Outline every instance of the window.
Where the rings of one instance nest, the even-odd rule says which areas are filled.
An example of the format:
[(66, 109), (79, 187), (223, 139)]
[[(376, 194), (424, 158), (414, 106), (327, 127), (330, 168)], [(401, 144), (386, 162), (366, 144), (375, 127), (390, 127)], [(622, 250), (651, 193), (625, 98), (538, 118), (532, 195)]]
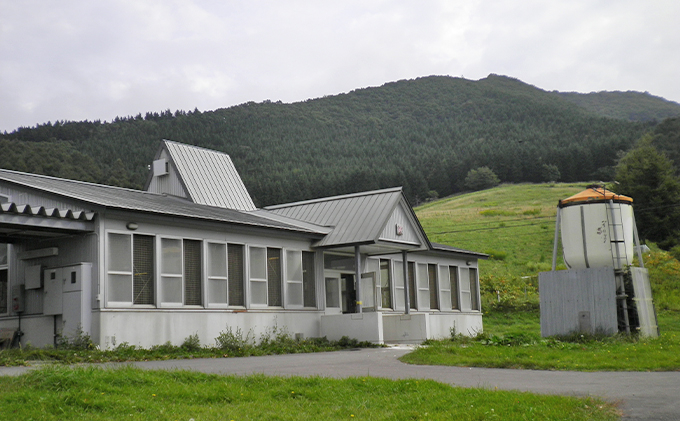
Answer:
[(236, 306), (245, 306), (244, 283), (244, 248), (242, 245), (232, 244), (228, 244), (227, 248), (228, 256), (228, 293), (229, 305)]
[(282, 282), (281, 259), (281, 249), (267, 248), (267, 274), (268, 296), (268, 306), (282, 306)]
[(161, 300), (163, 304), (180, 305), (202, 305), (202, 242), (197, 240), (161, 238)]
[(197, 240), (187, 240), (183, 240), (184, 252), (184, 289), (185, 305), (202, 305), (202, 242)]
[(208, 243), (207, 252), (207, 272), (208, 304), (218, 305), (244, 306), (243, 269), (243, 246), (234, 244)]
[(154, 236), (135, 234), (136, 235), (109, 233), (107, 257), (108, 302), (134, 304), (154, 304), (154, 284), (155, 280), (154, 267)]
[(479, 296), (478, 287), (478, 283), (477, 268), (470, 268), (469, 271), (470, 290), (471, 310), (478, 311), (480, 310)]
[(340, 308), (340, 291), (339, 278), (335, 277), (325, 277), (326, 307), (329, 308)]
[[(0, 314), (8, 313), (8, 248), (7, 244), (0, 244)], [(0, 200), (2, 197), (0, 195)]]
[(408, 281), (409, 291), (410, 309), (417, 309), (416, 302), (416, 294), (415, 271), (415, 262), (408, 262)]
[(304, 307), (316, 307), (316, 295), (315, 258), (315, 253), (311, 252), (303, 251), (302, 256), (303, 282), (303, 303)]
[(391, 291), (391, 286), (392, 282), (391, 279), (390, 260), (384, 259), (380, 259), (380, 286), (381, 304), (382, 308), (392, 308)]
[(208, 243), (207, 248), (207, 272), (208, 304), (228, 304), (228, 281), (227, 258), (227, 244)]
[(282, 283), (281, 260), (281, 249), (257, 247), (250, 247), (250, 276), (251, 304), (257, 305), (282, 306)]
[(249, 267), (250, 271), (250, 300), (252, 305), (267, 305), (267, 252), (265, 248), (257, 247), (249, 247), (250, 263)]
[(162, 303), (181, 305), (183, 301), (182, 297), (183, 289), (182, 277), (183, 273), (182, 267), (183, 263), (182, 256), (182, 239), (177, 239), (163, 238), (161, 241), (161, 299)]
[(458, 273), (458, 267), (454, 266), (449, 266), (450, 293), (451, 301), (451, 308), (455, 310), (460, 310), (459, 290)]
[(430, 303), (430, 309), (439, 309), (438, 291), (437, 284), (437, 268), (436, 264), (428, 264), (428, 275), (429, 291), (430, 295), (429, 299)]
[(395, 289), (394, 310), (399, 310), (403, 311), (405, 307), (404, 279), (403, 262), (401, 261), (394, 261), (394, 279)]
[(154, 267), (155, 258), (154, 253), (154, 247), (155, 237), (146, 235), (133, 235), (133, 296), (133, 304), (154, 304), (154, 286), (155, 282)]
[(430, 307), (430, 296), (429, 292), (428, 269), (428, 265), (420, 263), (417, 266), (417, 292), (418, 308), (422, 310), (428, 310)]
[(298, 251), (286, 251), (286, 287), (287, 305), (292, 306), (303, 306), (303, 275), (302, 252)]

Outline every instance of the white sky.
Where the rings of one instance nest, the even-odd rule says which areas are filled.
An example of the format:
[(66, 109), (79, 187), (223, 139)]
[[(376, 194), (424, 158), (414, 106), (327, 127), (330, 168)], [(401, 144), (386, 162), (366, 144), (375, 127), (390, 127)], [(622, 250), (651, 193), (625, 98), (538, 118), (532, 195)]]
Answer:
[(479, 80), (491, 73), (511, 76), (546, 90), (589, 92), (602, 90), (643, 91), (680, 103), (680, 0), (195, 0), (0, 0), (0, 132), (57, 120), (105, 120), (152, 111), (197, 109), (204, 111), (265, 99), (294, 102), (420, 76), (447, 75)]

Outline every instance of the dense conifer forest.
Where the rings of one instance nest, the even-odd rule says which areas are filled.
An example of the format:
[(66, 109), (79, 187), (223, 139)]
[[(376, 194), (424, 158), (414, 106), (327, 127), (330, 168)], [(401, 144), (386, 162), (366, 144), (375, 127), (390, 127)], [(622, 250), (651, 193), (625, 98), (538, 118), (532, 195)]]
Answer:
[(520, 182), (561, 181), (609, 180), (613, 178), (617, 157), (631, 148), (640, 137), (658, 126), (656, 116), (628, 119), (605, 117), (554, 92), (547, 92), (509, 77), (492, 75), (480, 81), (434, 76), (388, 83), (380, 87), (358, 89), (348, 93), (289, 104), (275, 102), (249, 103), (213, 111), (172, 111), (116, 118), (112, 121), (51, 122), (0, 134), (0, 167), (10, 169), (142, 189), (148, 175), (148, 166), (163, 138), (226, 152), (230, 155), (258, 206), (401, 185), (413, 204), (462, 191), (467, 173), (474, 168), (489, 167), (502, 182)]

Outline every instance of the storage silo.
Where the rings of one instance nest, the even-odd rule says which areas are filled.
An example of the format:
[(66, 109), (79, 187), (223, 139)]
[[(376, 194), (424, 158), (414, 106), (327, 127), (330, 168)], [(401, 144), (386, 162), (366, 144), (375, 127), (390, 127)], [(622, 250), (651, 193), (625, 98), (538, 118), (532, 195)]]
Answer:
[(632, 198), (614, 193), (602, 187), (593, 186), (573, 196), (559, 201), (558, 208), (560, 215), (560, 228), (563, 250), (564, 261), (569, 269), (579, 269), (601, 267), (611, 267), (618, 269), (633, 264), (634, 224)]
[[(631, 197), (619, 195), (600, 186), (592, 185), (574, 196), (558, 201), (552, 271), (539, 273), (539, 286), (541, 321), (541, 332), (543, 336), (563, 335), (579, 332), (612, 334), (618, 332), (632, 333), (636, 331), (645, 336), (658, 336), (658, 330), (648, 274), (643, 262), (638, 240)], [(558, 244), (561, 237), (564, 261), (569, 270), (556, 271)], [(633, 267), (634, 252), (637, 248), (638, 267)]]

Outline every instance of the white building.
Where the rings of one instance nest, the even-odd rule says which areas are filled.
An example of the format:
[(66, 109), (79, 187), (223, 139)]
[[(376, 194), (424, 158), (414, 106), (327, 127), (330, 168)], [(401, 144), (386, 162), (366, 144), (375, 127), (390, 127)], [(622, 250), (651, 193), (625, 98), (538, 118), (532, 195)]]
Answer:
[(164, 140), (155, 158), (145, 192), (0, 169), (0, 329), (21, 332), (20, 343), (42, 347), (56, 343), (58, 335), (73, 337), (79, 328), (105, 349), (124, 342), (145, 347), (165, 343), (181, 344), (189, 335), (198, 334), (202, 344), (213, 344), (220, 332), (237, 328), (258, 335), (275, 326), (299, 337), (349, 337), (381, 343), (417, 343), (425, 339), (449, 336), (452, 328), (463, 335), (482, 330), (477, 261), (487, 255), (430, 243), (400, 187), (256, 209), (228, 154)]

